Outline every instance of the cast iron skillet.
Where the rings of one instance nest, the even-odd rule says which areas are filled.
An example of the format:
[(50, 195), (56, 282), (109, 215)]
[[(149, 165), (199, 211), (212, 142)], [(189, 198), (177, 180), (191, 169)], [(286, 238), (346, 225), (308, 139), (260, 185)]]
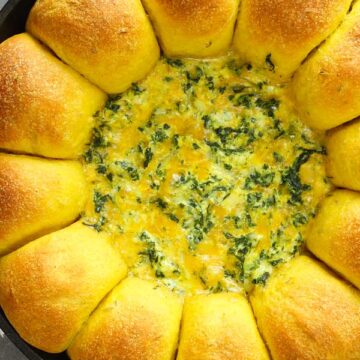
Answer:
[[(35, 0), (8, 0), (0, 13), (0, 42), (15, 34), (20, 33), (24, 31), (24, 25), (29, 12)], [(53, 355), (42, 352), (26, 344), (19, 336), (7, 320), (1, 309), (0, 310), (0, 327), (6, 335), (22, 353), (24, 353), (29, 360), (67, 360), (69, 359), (65, 353), (57, 355)], [(1, 2), (0, 7), (1, 9)]]

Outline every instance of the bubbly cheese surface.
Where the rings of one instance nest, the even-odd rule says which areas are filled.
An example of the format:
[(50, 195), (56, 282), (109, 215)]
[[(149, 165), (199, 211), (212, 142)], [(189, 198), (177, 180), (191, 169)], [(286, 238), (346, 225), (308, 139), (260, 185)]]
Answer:
[(233, 55), (215, 60), (172, 60), (163, 58), (145, 80), (132, 86), (128, 91), (109, 100), (104, 110), (95, 115), (97, 124), (83, 159), (85, 171), (91, 185), (88, 204), (81, 221), (97, 230), (111, 233), (132, 274), (144, 279), (155, 279), (176, 291), (190, 293), (230, 291), (242, 292), (257, 284), (265, 284), (274, 267), (301, 252), (308, 221), (314, 216), (318, 203), (330, 189), (324, 170), (324, 149), (322, 145), (322, 134), (311, 131), (298, 118), (287, 95), (286, 86), (272, 86), (263, 74), (249, 65), (239, 65)]

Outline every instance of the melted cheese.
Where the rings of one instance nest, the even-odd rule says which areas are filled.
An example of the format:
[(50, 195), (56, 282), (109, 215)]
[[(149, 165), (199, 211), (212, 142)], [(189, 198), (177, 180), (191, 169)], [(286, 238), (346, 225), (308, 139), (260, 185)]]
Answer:
[(178, 291), (191, 293), (246, 290), (255, 284), (264, 284), (276, 265), (289, 259), (301, 251), (307, 222), (314, 215), (317, 204), (329, 190), (323, 162), (322, 134), (312, 132), (299, 121), (286, 94), (286, 88), (270, 85), (261, 73), (250, 66), (242, 66), (231, 56), (211, 61), (181, 60), (162, 59), (149, 77), (122, 94), (110, 99), (105, 109), (96, 115), (97, 126), (94, 130), (92, 141), (84, 156), (84, 167), (91, 186), (90, 199), (82, 221), (100, 231), (110, 232), (129, 267), (132, 275), (147, 279), (155, 279)]

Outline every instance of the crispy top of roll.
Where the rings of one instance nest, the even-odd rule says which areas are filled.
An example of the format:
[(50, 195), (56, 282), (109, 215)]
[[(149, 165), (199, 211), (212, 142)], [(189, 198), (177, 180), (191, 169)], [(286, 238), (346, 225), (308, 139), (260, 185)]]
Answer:
[(359, 292), (337, 278), (319, 263), (305, 256), (300, 256), (280, 267), (272, 275), (265, 287), (258, 286), (250, 298), (260, 330), (270, 350), (273, 359), (278, 360), (301, 359), (307, 360), (320, 359), (360, 359), (360, 296)]
[(344, 190), (337, 190), (322, 202), (320, 209), (313, 222), (306, 240), (308, 248), (318, 257), (341, 274), (360, 289), (360, 193)]
[[(25, 33), (14, 36), (0, 44), (0, 307), (23, 340), (48, 353), (67, 353), (71, 360), (268, 360), (360, 360), (360, 193), (337, 189), (316, 208), (313, 195), (333, 190), (324, 173), (322, 134), (328, 140), (327, 175), (335, 185), (360, 191), (360, 0), (36, 0), (27, 20)], [(253, 166), (238, 182), (231, 178), (232, 163)], [(287, 206), (300, 205), (286, 225), (280, 195), (288, 195)], [(291, 159), (283, 156), (287, 149), (285, 135), (298, 144)], [(260, 127), (268, 123), (275, 134), (266, 140)], [(301, 119), (311, 128), (331, 131), (326, 134), (301, 126)], [(152, 101), (168, 92), (169, 101)], [(257, 154), (271, 149), (264, 162)], [(308, 250), (301, 249), (303, 233)], [(138, 85), (154, 67), (154, 74)], [(269, 221), (275, 225), (276, 232), (268, 230)], [(288, 252), (289, 239), (297, 243)], [(153, 192), (137, 197), (145, 188)], [(159, 40), (164, 55), (157, 66), (160, 56)], [(173, 197), (168, 197), (174, 187), (179, 189)], [(248, 193), (236, 192), (238, 185)], [(77, 160), (83, 155), (84, 168)], [(276, 163), (284, 168), (276, 173)], [(201, 64), (194, 59), (209, 59)], [(142, 280), (149, 275), (154, 281)]]
[(170, 360), (174, 358), (178, 337), (182, 307), (181, 300), (167, 289), (158, 287), (155, 283), (133, 278), (127, 278), (116, 288), (111, 293), (90, 318), (69, 349), (69, 355), (72, 360), (105, 360), (109, 359), (118, 360)]
[(80, 163), (73, 161), (48, 160), (27, 156), (0, 154), (0, 256), (36, 238), (67, 225), (76, 219), (84, 208), (87, 195), (87, 184)]
[(118, 93), (128, 88), (131, 84), (143, 78), (151, 69), (159, 57), (159, 48), (153, 31), (142, 6), (140, 0), (62, 0), (43, 0), (36, 2), (30, 13), (27, 24), (27, 30), (48, 45), (60, 58), (101, 88), (110, 93)]
[(143, 0), (144, 4), (157, 31), (164, 51), (168, 56), (179, 56), (202, 57), (214, 56), (227, 50), (232, 39), (235, 20), (237, 15), (239, 0)]
[(91, 129), (94, 123), (92, 115), (105, 103), (106, 95), (69, 67), (60, 61), (28, 34), (19, 34), (8, 39), (0, 45), (0, 148), (13, 151), (22, 152), (57, 158), (76, 158), (82, 153), (86, 142), (89, 141)]
[(298, 110), (309, 126), (319, 129), (329, 129), (354, 119), (360, 115), (360, 2), (357, 0), (351, 12), (345, 19), (341, 26), (297, 72), (294, 79), (293, 87)]
[(249, 360), (265, 360), (269, 359), (265, 346), (258, 332), (251, 308), (247, 301), (242, 295), (230, 293), (220, 293), (222, 294), (201, 295), (189, 297), (185, 301), (179, 350), (177, 360), (232, 360), (236, 359)]
[(234, 42), (235, 48), (244, 60), (260, 66), (265, 66), (274, 71), (278, 78), (288, 79), (310, 52), (332, 33), (343, 19), (351, 4), (352, 0), (242, 0)]
[(326, 166), (327, 174), (333, 183), (337, 186), (348, 189), (360, 191), (360, 159), (359, 155), (360, 151), (360, 117), (359, 119), (342, 125), (328, 132), (326, 138), (327, 160)]
[(78, 222), (69, 227), (36, 240), (0, 260), (0, 304), (8, 318), (24, 340), (37, 347), (48, 352), (60, 352), (66, 349), (80, 328), (82, 324), (102, 299), (126, 274), (126, 267), (119, 254), (110, 244), (105, 236)]

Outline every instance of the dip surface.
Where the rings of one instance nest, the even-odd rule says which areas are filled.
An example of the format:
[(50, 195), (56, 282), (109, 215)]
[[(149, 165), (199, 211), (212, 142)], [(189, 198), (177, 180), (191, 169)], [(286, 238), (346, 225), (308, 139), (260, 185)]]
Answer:
[(83, 157), (84, 168), (90, 184), (90, 200), (83, 215), (83, 222), (99, 231), (111, 233), (132, 274), (144, 279), (155, 279), (178, 292), (195, 293), (228, 291), (243, 292), (258, 284), (265, 284), (274, 267), (301, 252), (308, 222), (314, 215), (318, 204), (331, 188), (325, 176), (323, 134), (313, 132), (300, 121), (287, 94), (286, 86), (273, 86), (264, 74), (248, 65), (238, 65), (236, 58), (230, 55), (216, 60), (173, 60), (162, 58), (152, 73), (143, 81), (132, 86), (128, 91), (109, 100), (104, 110), (96, 114), (96, 126), (93, 131), (92, 141)]

